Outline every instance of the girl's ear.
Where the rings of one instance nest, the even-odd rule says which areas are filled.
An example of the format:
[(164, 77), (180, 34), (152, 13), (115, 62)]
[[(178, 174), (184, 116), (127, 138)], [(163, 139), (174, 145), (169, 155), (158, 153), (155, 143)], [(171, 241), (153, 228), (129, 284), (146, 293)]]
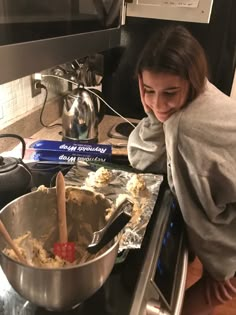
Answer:
[(139, 89), (141, 101), (143, 105), (145, 112), (149, 112), (150, 110), (150, 108), (146, 105), (144, 95), (145, 97), (144, 87), (142, 77), (139, 73), (138, 77)]

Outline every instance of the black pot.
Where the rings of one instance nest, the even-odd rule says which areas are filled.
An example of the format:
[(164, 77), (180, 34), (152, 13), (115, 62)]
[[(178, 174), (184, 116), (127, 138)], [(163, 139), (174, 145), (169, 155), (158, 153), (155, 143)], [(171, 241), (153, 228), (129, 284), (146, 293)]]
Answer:
[(32, 174), (30, 170), (27, 166), (23, 161), (26, 146), (25, 142), (23, 138), (17, 135), (13, 134), (0, 134), (0, 138), (4, 138), (8, 137), (13, 138), (20, 140), (22, 147), (22, 154), (21, 158), (10, 157), (6, 157), (0, 156), (0, 208), (1, 208), (8, 203), (21, 195), (30, 191), (31, 184), (32, 178)]

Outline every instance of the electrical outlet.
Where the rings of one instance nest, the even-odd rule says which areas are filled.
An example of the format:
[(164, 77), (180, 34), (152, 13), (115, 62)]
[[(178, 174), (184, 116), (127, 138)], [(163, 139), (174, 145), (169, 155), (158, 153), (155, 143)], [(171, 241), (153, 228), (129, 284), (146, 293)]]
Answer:
[(0, 119), (2, 119), (4, 117), (3, 112), (3, 105), (0, 105)]
[(34, 76), (32, 74), (31, 76), (31, 92), (32, 98), (33, 98), (41, 93), (41, 87), (38, 88), (36, 85), (36, 83), (40, 81), (41, 80), (36, 80)]

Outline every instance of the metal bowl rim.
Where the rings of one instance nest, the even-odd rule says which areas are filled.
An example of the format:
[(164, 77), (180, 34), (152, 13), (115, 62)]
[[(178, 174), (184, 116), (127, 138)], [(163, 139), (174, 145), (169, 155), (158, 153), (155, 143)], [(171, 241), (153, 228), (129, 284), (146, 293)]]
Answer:
[[(56, 187), (46, 187), (45, 185), (45, 191), (43, 190), (34, 190), (16, 198), (8, 203), (0, 210), (0, 214), (9, 206), (19, 200), (26, 196), (33, 195), (39, 193), (48, 193), (48, 191), (56, 191)], [(72, 188), (82, 191), (87, 191), (93, 193), (94, 195), (98, 195), (102, 196), (109, 201), (109, 199), (104, 195), (100, 193), (95, 192), (89, 189), (83, 188), (78, 187), (74, 185), (66, 185), (65, 189)]]
[[(28, 265), (26, 265), (20, 262), (13, 259), (1, 251), (0, 254), (2, 254), (6, 259), (11, 261), (12, 262), (20, 265), (24, 267), (25, 268), (34, 269), (47, 272), (52, 270), (56, 271), (69, 270), (85, 266), (97, 261), (98, 260), (102, 259), (103, 257), (107, 255), (118, 245), (120, 238), (118, 235), (114, 240), (114, 244), (110, 247), (103, 253), (95, 258), (83, 263), (71, 266), (67, 266), (59, 268), (49, 268), (39, 267)], [(22, 198), (23, 196), (32, 195), (38, 192), (41, 192), (41, 190), (35, 190), (21, 196), (13, 200), (6, 205), (0, 210), (0, 214), (11, 204)], [(99, 195), (99, 193), (94, 192), (90, 190), (87, 190), (83, 188), (82, 189), (76, 186), (67, 185), (66, 188), (71, 188), (71, 187), (76, 189), (85, 191), (89, 191), (95, 194)], [(56, 187), (51, 187), (49, 188), (45, 186), (45, 189), (52, 191), (56, 191)]]

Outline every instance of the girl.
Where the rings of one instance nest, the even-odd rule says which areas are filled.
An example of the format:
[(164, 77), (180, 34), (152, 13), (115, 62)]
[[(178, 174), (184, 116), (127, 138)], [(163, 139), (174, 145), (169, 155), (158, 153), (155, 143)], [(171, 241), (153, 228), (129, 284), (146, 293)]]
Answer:
[(236, 102), (224, 94), (208, 81), (208, 68), (204, 51), (196, 39), (182, 26), (172, 26), (153, 35), (144, 48), (140, 56), (137, 66), (137, 71), (141, 101), (148, 117), (143, 118), (130, 135), (128, 143), (128, 154), (131, 165), (137, 169), (161, 173), (167, 172), (169, 186), (179, 203), (186, 226), (190, 244), (202, 263), (205, 271), (201, 279), (186, 292), (182, 315), (202, 315), (211, 314), (215, 306), (233, 298), (236, 294), (236, 280), (234, 276), (236, 271)]

